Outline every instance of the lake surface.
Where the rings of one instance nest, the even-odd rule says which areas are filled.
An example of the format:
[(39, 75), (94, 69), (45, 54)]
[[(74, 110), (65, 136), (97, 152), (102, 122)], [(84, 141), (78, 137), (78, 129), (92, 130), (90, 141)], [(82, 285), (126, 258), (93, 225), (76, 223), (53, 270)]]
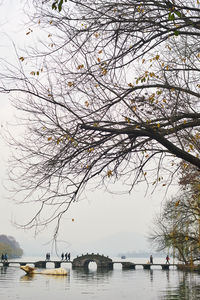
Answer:
[[(171, 266), (169, 271), (163, 270), (157, 266), (153, 266), (151, 270), (145, 270), (141, 267), (136, 267), (136, 270), (122, 270), (121, 264), (115, 264), (113, 271), (101, 272), (97, 271), (95, 263), (90, 263), (88, 271), (79, 271), (71, 269), (71, 264), (63, 264), (62, 266), (69, 270), (69, 276), (64, 277), (60, 276), (52, 276), (35, 274), (32, 278), (28, 276), (18, 267), (1, 267), (0, 272), (0, 300), (18, 300), (63, 300), (67, 299), (74, 300), (98, 300), (103, 299), (108, 300), (138, 299), (143, 300), (155, 300), (159, 299), (168, 300), (195, 300), (200, 299), (200, 274), (196, 273), (185, 273), (177, 270)], [(147, 259), (140, 259), (127, 259), (127, 261), (140, 262), (145, 263)], [(153, 259), (155, 263), (163, 263), (163, 261)], [(46, 267), (50, 268), (54, 266), (48, 263)], [(29, 260), (41, 260), (37, 258)], [(23, 257), (22, 261), (27, 260)]]

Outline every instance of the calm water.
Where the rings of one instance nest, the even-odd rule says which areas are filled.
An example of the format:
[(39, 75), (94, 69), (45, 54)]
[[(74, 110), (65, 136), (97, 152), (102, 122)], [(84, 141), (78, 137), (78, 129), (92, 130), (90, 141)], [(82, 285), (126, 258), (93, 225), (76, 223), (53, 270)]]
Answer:
[[(171, 267), (169, 271), (162, 270), (158, 267), (152, 267), (152, 270), (143, 270), (140, 266), (135, 270), (122, 271), (121, 264), (114, 265), (114, 270), (106, 272), (97, 272), (95, 263), (90, 263), (88, 272), (72, 270), (69, 264), (63, 264), (69, 271), (69, 276), (65, 277), (57, 277), (37, 274), (32, 277), (27, 276), (19, 267), (11, 267), (5, 268), (1, 267), (0, 272), (0, 300), (16, 299), (23, 300), (69, 300), (92, 300), (106, 299), (113, 300), (133, 299), (148, 300), (165, 299), (182, 300), (180, 299), (193, 300), (200, 299), (200, 274), (194, 273), (187, 273), (179, 272)], [(143, 262), (147, 261), (143, 259), (127, 259), (128, 261)], [(49, 263), (46, 267), (50, 268), (54, 266)], [(164, 262), (154, 260), (154, 262)]]

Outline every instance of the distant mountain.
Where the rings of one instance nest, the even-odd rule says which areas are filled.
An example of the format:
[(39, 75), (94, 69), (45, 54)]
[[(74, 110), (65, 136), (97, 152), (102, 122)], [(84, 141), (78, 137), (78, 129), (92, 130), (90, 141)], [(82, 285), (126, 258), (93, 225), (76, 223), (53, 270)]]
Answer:
[(10, 236), (8, 236), (3, 234), (1, 235), (0, 236), (0, 255), (3, 254), (7, 253), (8, 257), (11, 258), (17, 257), (21, 257), (23, 253), (23, 251), (20, 247), (19, 243), (16, 241), (14, 237)]
[(80, 252), (85, 253), (89, 252), (88, 253), (92, 252), (97, 253), (108, 255), (117, 256), (121, 253), (135, 252), (139, 253), (150, 252), (150, 246), (148, 245), (147, 238), (144, 236), (140, 234), (132, 232), (120, 232), (122, 233), (117, 233), (94, 241), (75, 245), (73, 245), (73, 247), (79, 255)]
[(164, 254), (165, 256), (165, 252), (154, 252), (149, 250), (147, 251), (143, 251), (145, 252), (139, 251), (134, 251), (122, 252), (117, 255), (120, 257), (125, 256), (127, 258), (133, 258), (131, 257), (137, 258), (135, 257), (140, 258), (149, 257), (151, 254), (155, 259), (155, 257), (159, 257), (159, 258), (163, 256)]
[[(89, 253), (97, 253), (107, 255), (113, 257), (120, 256), (124, 254), (128, 257), (130, 253), (135, 253), (135, 257), (140, 255), (144, 257), (148, 256), (155, 252), (151, 250), (150, 245), (147, 240), (146, 236), (138, 233), (132, 232), (119, 232), (119, 233), (108, 235), (102, 238), (90, 240), (83, 242), (79, 242), (77, 238), (77, 242), (70, 243), (70, 241), (66, 241), (66, 244), (63, 244), (63, 248), (59, 243), (58, 246), (60, 252), (59, 255), (63, 252), (71, 252), (72, 257), (78, 255)], [(44, 244), (44, 241), (39, 239), (31, 241), (27, 238), (22, 244), (26, 256), (41, 256), (45, 257), (45, 253), (51, 251), (51, 244)]]

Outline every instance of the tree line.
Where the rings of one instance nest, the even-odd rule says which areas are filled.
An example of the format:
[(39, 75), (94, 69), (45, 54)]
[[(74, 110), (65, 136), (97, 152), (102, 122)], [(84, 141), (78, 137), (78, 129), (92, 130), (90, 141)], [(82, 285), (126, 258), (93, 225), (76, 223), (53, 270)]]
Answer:
[(1, 234), (0, 237), (0, 254), (1, 254), (5, 255), (6, 253), (9, 258), (20, 257), (23, 255), (23, 251), (20, 246), (18, 242), (16, 241), (14, 237)]

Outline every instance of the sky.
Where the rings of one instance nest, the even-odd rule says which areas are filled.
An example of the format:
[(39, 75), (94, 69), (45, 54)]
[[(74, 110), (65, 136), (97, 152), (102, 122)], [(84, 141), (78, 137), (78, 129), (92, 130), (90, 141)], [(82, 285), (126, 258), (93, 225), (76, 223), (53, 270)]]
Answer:
[[(161, 204), (164, 200), (163, 190), (157, 191), (150, 195), (145, 195), (145, 187), (141, 184), (136, 187), (130, 195), (114, 195), (104, 191), (100, 190), (93, 192), (85, 192), (86, 197), (83, 201), (73, 204), (61, 224), (57, 245), (58, 249), (58, 253), (62, 251), (71, 251), (75, 253), (92, 251), (105, 252), (114, 254), (120, 251), (146, 250), (145, 247), (150, 247), (146, 242), (146, 238), (151, 229), (153, 217), (160, 211)], [(5, 234), (13, 236), (20, 244), (27, 256), (34, 255), (43, 255), (47, 251), (54, 253), (51, 242), (53, 231), (53, 226), (49, 226), (35, 238), (34, 231), (25, 231), (16, 228), (13, 224), (14, 219), (22, 223), (27, 213), (27, 208), (17, 204), (9, 198), (9, 193), (4, 187), (7, 176), (8, 160), (11, 154), (11, 150), (0, 135), (0, 197), (0, 234)], [(20, 10), (24, 1), (8, 0), (6, 1), (1, 1), (0, 12), (0, 57), (9, 59), (9, 61), (14, 62), (16, 58), (12, 42), (23, 48), (27, 38), (25, 34), (27, 28), (22, 27), (24, 17)], [(3, 134), (6, 127), (10, 124), (15, 124), (15, 110), (11, 105), (9, 99), (9, 95), (0, 94), (1, 109), (0, 110), (0, 133)], [(11, 126), (11, 131), (17, 137), (20, 133), (18, 127)]]

